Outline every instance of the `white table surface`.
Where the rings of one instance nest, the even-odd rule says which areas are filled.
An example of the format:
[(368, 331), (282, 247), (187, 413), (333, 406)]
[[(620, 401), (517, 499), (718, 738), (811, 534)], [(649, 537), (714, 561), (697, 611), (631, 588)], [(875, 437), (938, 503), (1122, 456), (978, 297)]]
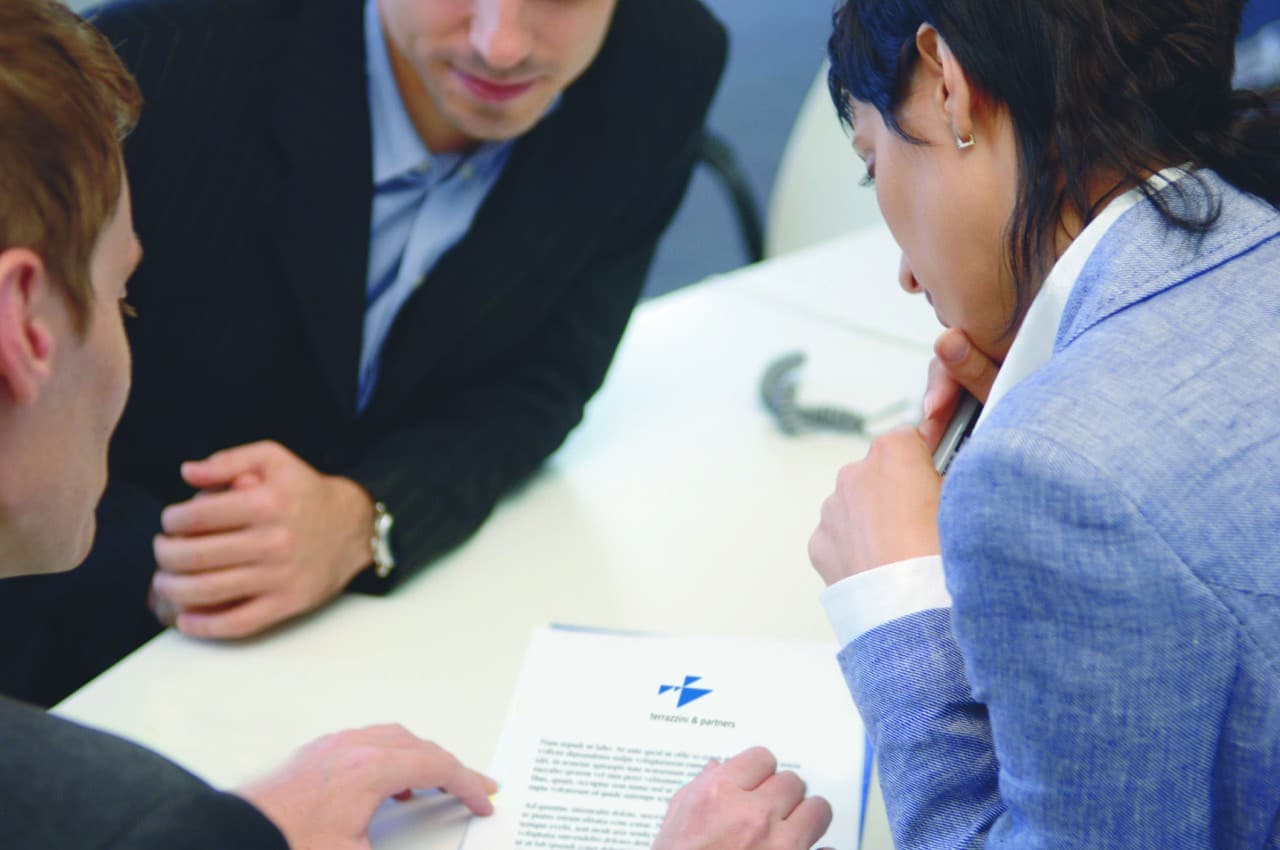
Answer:
[[(167, 631), (58, 706), (59, 714), (139, 740), (220, 786), (233, 786), (277, 766), (299, 745), (329, 731), (378, 722), (400, 722), (482, 769), (491, 760), (528, 637), (536, 626), (557, 622), (671, 633), (832, 640), (817, 598), (822, 585), (807, 562), (806, 542), (840, 466), (865, 454), (865, 440), (837, 435), (781, 436), (758, 400), (757, 380), (772, 357), (795, 348), (808, 353), (803, 396), (872, 409), (893, 402), (920, 385), (935, 327), (928, 305), (912, 303), (895, 285), (896, 253), (886, 232), (877, 230), (698, 284), (640, 307), (604, 388), (590, 406), (584, 423), (532, 482), (504, 502), (473, 541), (426, 569), (388, 598), (345, 597), (324, 610), (262, 638), (234, 644), (205, 643)], [(459, 813), (412, 805), (386, 810), (374, 824), (378, 850), (456, 848), (463, 830)], [(890, 846), (877, 825), (868, 834), (868, 850)], [(874, 328), (873, 310), (882, 310), (887, 321)]]
[(900, 252), (885, 225), (879, 224), (780, 258), (726, 275), (736, 281), (735, 288), (789, 313), (839, 325), (869, 338), (908, 342), (929, 348), (942, 330), (925, 298), (907, 296), (898, 284)]

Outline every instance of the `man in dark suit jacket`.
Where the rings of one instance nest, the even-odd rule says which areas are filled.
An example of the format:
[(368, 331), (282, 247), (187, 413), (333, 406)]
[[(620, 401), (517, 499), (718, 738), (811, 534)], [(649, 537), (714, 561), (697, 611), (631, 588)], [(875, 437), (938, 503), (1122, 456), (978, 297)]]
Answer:
[[(140, 100), (137, 88), (104, 39), (55, 0), (6, 0), (0, 6), (0, 127), (0, 345), (0, 580), (22, 573), (67, 570), (85, 557), (95, 535), (94, 509), (105, 483), (107, 443), (124, 406), (129, 384), (130, 354), (122, 323), (124, 286), (140, 260), (118, 140), (136, 121)], [(493, 784), (436, 747), (395, 726), (370, 727), (325, 738), (302, 750), (286, 768), (236, 794), (218, 792), (168, 761), (135, 745), (0, 697), (0, 846), (8, 850), (101, 850), (339, 848), (360, 847), (375, 809), (390, 796), (402, 797), (404, 789), (446, 787), (477, 813), (489, 813)]]
[[(323, 604), (346, 587), (380, 594), (475, 532), (497, 502), (562, 443), (603, 378), (660, 238), (686, 188), (702, 126), (724, 59), (724, 32), (696, 0), (490, 0), (445, 4), (389, 0), (120, 0), (95, 18), (140, 81), (148, 109), (126, 151), (147, 258), (131, 287), (140, 317), (130, 328), (137, 359), (133, 397), (111, 452), (113, 488), (102, 509), (113, 525), (81, 577), (0, 591), (0, 618), (61, 622), (0, 680), (0, 687), (43, 701), (56, 700), (155, 632), (143, 601), (150, 590), (158, 611), (188, 634), (221, 639), (248, 635)], [(393, 248), (389, 267), (406, 300), (379, 321), (377, 267), (396, 190), (423, 175), (428, 188), (405, 216), (436, 203), (440, 219), (422, 245)], [(391, 112), (404, 112), (423, 152), (419, 166), (384, 180), (377, 66), (383, 49), (394, 81)], [(489, 183), (482, 192), (464, 188), (473, 169)], [(442, 198), (463, 195), (455, 210)]]

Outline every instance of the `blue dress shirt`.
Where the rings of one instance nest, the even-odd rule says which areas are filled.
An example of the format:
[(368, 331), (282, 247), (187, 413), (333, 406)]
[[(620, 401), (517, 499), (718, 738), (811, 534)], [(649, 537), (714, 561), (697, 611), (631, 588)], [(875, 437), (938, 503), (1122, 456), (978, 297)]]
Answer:
[(371, 121), (374, 191), (371, 218), (366, 298), (358, 387), (357, 409), (363, 412), (372, 397), (378, 378), (382, 348), (392, 325), (402, 306), (441, 259), (469, 230), (477, 212), (501, 174), (514, 143), (510, 141), (483, 144), (469, 153), (431, 154), (420, 138), (403, 104), (393, 72), (376, 0), (366, 0), (365, 16), (368, 98)]

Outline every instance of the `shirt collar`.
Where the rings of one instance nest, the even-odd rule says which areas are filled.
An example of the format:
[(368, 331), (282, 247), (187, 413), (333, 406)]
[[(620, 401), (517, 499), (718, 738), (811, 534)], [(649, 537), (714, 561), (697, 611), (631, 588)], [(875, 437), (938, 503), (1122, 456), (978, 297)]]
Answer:
[[(1091, 255), (1114, 224), (1129, 210), (1145, 198), (1141, 189), (1136, 187), (1114, 199), (1090, 222), (1056, 262), (1040, 291), (1032, 302), (993, 384), (987, 402), (976, 427), (980, 427), (998, 403), (1013, 387), (1048, 363), (1053, 354), (1057, 332), (1070, 296)], [(1158, 191), (1175, 182), (1188, 172), (1190, 165), (1164, 169), (1150, 178), (1148, 185)]]
[[(366, 0), (364, 25), (367, 62), (368, 99), (370, 111), (374, 187), (381, 186), (393, 179), (417, 172), (426, 175), (430, 168), (428, 180), (433, 185), (461, 171), (468, 175), (489, 175), (501, 168), (514, 145), (514, 140), (484, 143), (468, 153), (451, 153), (433, 154), (422, 141), (405, 107), (393, 72), (388, 48), (376, 0)], [(558, 97), (549, 112), (559, 105)]]
[(430, 165), (432, 157), (417, 132), (405, 108), (393, 73), (388, 49), (376, 0), (366, 0), (364, 25), (366, 46), (368, 99), (370, 111), (374, 186), (379, 185), (391, 179), (418, 170), (423, 170)]

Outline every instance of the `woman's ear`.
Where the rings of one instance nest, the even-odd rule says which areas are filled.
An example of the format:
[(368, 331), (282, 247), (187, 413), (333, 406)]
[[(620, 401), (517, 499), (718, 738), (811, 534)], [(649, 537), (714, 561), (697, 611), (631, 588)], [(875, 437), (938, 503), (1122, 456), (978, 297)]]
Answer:
[(48, 309), (56, 295), (51, 288), (47, 270), (42, 260), (29, 249), (11, 249), (0, 253), (0, 394), (7, 395), (7, 401), (18, 406), (26, 406), (34, 403), (53, 370), (54, 334), (49, 321)]
[(963, 150), (975, 144), (974, 127), (975, 123), (973, 90), (966, 74), (941, 34), (931, 24), (922, 24), (917, 32), (916, 43), (922, 66), (934, 76), (933, 87), (933, 100), (942, 117), (948, 124), (958, 147)]

